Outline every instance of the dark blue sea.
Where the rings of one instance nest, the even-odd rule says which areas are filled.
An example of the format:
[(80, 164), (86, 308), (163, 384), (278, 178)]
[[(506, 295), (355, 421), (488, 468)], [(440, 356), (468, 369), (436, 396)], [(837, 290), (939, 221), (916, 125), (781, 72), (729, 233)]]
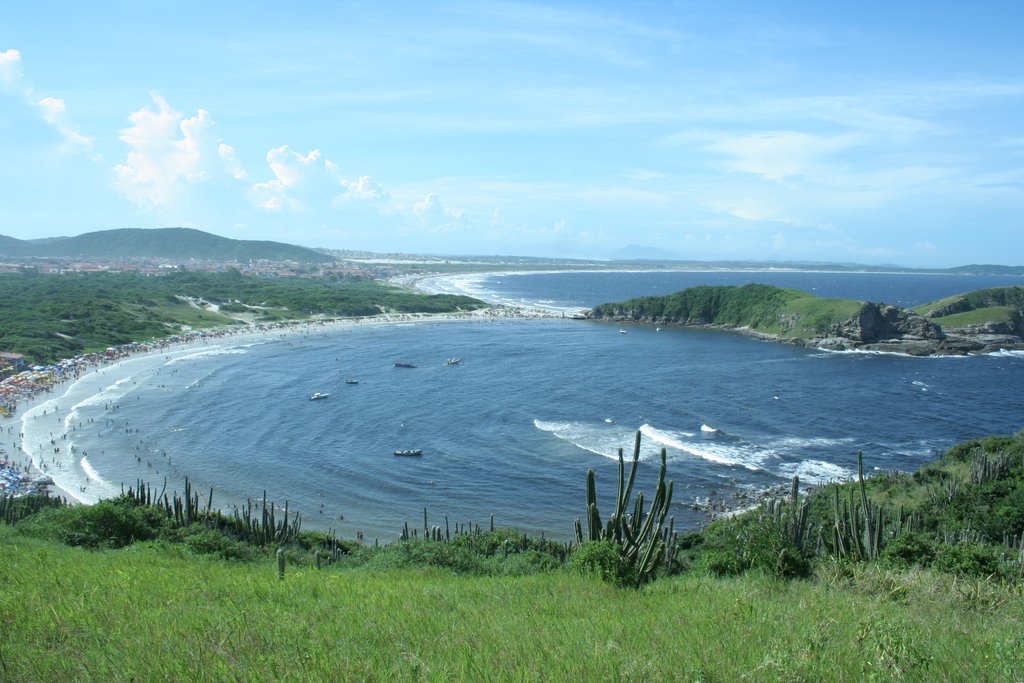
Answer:
[[(824, 352), (759, 341), (725, 332), (631, 327), (624, 333), (607, 324), (552, 318), (477, 322), (433, 322), (333, 328), (246, 341), (226, 339), (186, 353), (141, 359), (130, 377), (110, 381), (102, 394), (67, 398), (75, 410), (65, 423), (92, 491), (110, 490), (140, 478), (178, 490), (186, 474), (202, 491), (214, 487), (214, 505), (226, 508), (263, 495), (302, 514), (304, 526), (338, 531), (342, 537), (393, 540), (406, 522), (421, 527), (426, 507), (430, 524), (489, 523), (562, 539), (571, 538), (574, 518), (584, 515), (584, 473), (594, 467), (600, 496), (614, 495), (617, 448), (630, 452), (636, 431), (643, 433), (640, 489), (650, 493), (660, 450), (666, 448), (677, 527), (695, 526), (704, 518), (691, 504), (785, 484), (795, 473), (807, 484), (852, 476), (860, 450), (869, 469), (912, 470), (961, 440), (1024, 429), (1024, 354), (1009, 352), (973, 357), (916, 358), (881, 354)], [(423, 284), (433, 291), (466, 291), (495, 302), (570, 312), (606, 301), (674, 291), (692, 285), (760, 282), (802, 289), (819, 295), (874, 300), (908, 306), (981, 287), (1022, 283), (1021, 278), (834, 273), (726, 272), (587, 273), (443, 277)], [(26, 418), (27, 441), (43, 441), (45, 428)], [(422, 449), (422, 457), (395, 457), (396, 449)], [(308, 401), (312, 392), (330, 392), (328, 400)], [(74, 468), (56, 474), (73, 480)]]

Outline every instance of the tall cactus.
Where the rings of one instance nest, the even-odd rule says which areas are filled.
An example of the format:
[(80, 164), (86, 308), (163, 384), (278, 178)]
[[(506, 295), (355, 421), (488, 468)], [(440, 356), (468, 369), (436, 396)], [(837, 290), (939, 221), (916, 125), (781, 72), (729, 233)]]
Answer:
[[(856, 490), (850, 488), (848, 501), (841, 501), (837, 484), (834, 493), (834, 506), (833, 553), (838, 557), (848, 558), (861, 561), (868, 561), (878, 559), (882, 548), (885, 534), (885, 519), (888, 513), (884, 507), (868, 500), (863, 472), (862, 452), (858, 451), (858, 462)], [(897, 526), (901, 525), (903, 521), (897, 520)]]
[(641, 434), (638, 430), (636, 435), (631, 466), (627, 480), (622, 448), (618, 450), (618, 482), (614, 511), (604, 524), (598, 509), (594, 469), (589, 469), (586, 475), (586, 502), (588, 534), (584, 539), (581, 519), (576, 520), (575, 526), (577, 542), (609, 540), (619, 547), (617, 572), (620, 579), (632, 585), (640, 585), (651, 579), (667, 552), (666, 544), (670, 542), (671, 534), (663, 528), (672, 497), (673, 481), (665, 482), (666, 464), (666, 450), (662, 449), (660, 455), (661, 463), (654, 498), (649, 509), (644, 513), (644, 496), (639, 492), (633, 504), (632, 515), (628, 511), (640, 455)]

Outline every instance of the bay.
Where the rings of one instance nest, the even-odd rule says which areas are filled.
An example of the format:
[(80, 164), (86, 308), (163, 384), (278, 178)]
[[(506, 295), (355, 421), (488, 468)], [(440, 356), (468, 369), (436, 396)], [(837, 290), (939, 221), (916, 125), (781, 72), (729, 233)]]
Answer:
[[(302, 514), (304, 527), (336, 530), (342, 537), (393, 540), (405, 523), (422, 528), (425, 507), (429, 525), (494, 524), (561, 539), (571, 538), (574, 518), (583, 516), (584, 472), (594, 467), (602, 501), (613, 495), (617, 448), (630, 452), (637, 430), (643, 435), (640, 489), (651, 493), (661, 447), (666, 449), (669, 475), (676, 487), (673, 510), (678, 528), (698, 525), (704, 518), (691, 505), (784, 484), (795, 473), (808, 483), (852, 476), (860, 449), (868, 468), (912, 470), (960, 440), (1022, 429), (1024, 416), (1020, 394), (1024, 357), (1016, 352), (957, 358), (914, 358), (883, 354), (831, 353), (763, 342), (724, 332), (632, 327), (624, 334), (608, 324), (552, 318), (536, 320), (441, 322), (341, 327), (247, 340), (221, 339), (204, 349), (139, 359), (129, 378), (108, 383), (102, 395), (67, 399), (76, 407), (63, 426), (84, 463), (54, 474), (76, 482), (85, 476), (89, 496), (141, 479), (180, 491), (185, 476), (226, 510), (263, 495)], [(914, 304), (981, 286), (1018, 283), (1019, 277), (985, 281), (957, 276), (750, 272), (744, 273), (567, 273), (446, 277), (423, 284), (435, 291), (468, 291), (492, 300), (568, 313), (604, 301), (671, 291), (695, 284), (740, 284), (757, 281), (801, 288), (818, 294)], [(42, 442), (54, 427), (26, 418), (27, 442)], [(399, 449), (423, 449), (421, 457), (394, 457)], [(309, 401), (310, 393), (331, 393), (326, 401)]]

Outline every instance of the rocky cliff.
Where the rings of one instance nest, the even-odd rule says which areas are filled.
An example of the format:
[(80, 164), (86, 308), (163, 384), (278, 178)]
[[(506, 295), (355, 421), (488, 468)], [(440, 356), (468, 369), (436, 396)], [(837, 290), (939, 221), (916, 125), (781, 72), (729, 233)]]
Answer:
[[(809, 337), (766, 333), (747, 326), (705, 322), (714, 314), (672, 319), (662, 315), (652, 315), (649, 310), (611, 305), (598, 306), (584, 316), (588, 319), (612, 321), (620, 323), (641, 323), (731, 330), (764, 339), (829, 350), (856, 350), (889, 352), (920, 356), (935, 355), (960, 355), (995, 352), (1004, 349), (1024, 349), (1024, 330), (1019, 317), (1010, 322), (994, 322), (947, 329), (911, 310), (889, 305), (864, 302), (854, 316), (832, 323), (825, 333)], [(799, 324), (800, 315), (787, 310), (776, 313), (778, 327), (784, 330), (793, 329)]]

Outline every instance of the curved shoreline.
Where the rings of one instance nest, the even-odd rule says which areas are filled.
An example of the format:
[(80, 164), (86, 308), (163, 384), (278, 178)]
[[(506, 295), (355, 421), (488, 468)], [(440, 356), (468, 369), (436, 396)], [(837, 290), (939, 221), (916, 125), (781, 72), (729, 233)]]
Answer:
[[(89, 504), (104, 496), (96, 497), (94, 490), (110, 483), (89, 475), (87, 454), (63, 449), (62, 445), (74, 427), (69, 421), (77, 405), (100, 396), (117, 383), (132, 380), (131, 362), (158, 355), (162, 363), (198, 350), (214, 350), (230, 339), (230, 346), (252, 342), (266, 341), (275, 334), (277, 342), (289, 335), (333, 328), (380, 326), (394, 324), (460, 322), (482, 322), (550, 317), (534, 312), (501, 307), (463, 313), (386, 314), (372, 317), (300, 321), (268, 325), (210, 329), (144, 342), (134, 342), (63, 360), (48, 366), (35, 366), (0, 382), (0, 389), (7, 388), (0, 399), (0, 405), (10, 406), (10, 415), (0, 415), (0, 432), (7, 441), (0, 448), (0, 471), (12, 472), (18, 477), (8, 491), (0, 489), (0, 493), (22, 494), (36, 490), (54, 492), (73, 502)], [(41, 418), (52, 416), (61, 423), (56, 431), (45, 433), (28, 428)], [(68, 474), (74, 467), (86, 471), (85, 488), (79, 483), (71, 484)], [(45, 444), (40, 439), (49, 439), (54, 450), (44, 454)], [(26, 441), (26, 433), (32, 433), (35, 443)], [(72, 403), (68, 402), (77, 389), (81, 390)], [(40, 480), (54, 483), (39, 484)]]

